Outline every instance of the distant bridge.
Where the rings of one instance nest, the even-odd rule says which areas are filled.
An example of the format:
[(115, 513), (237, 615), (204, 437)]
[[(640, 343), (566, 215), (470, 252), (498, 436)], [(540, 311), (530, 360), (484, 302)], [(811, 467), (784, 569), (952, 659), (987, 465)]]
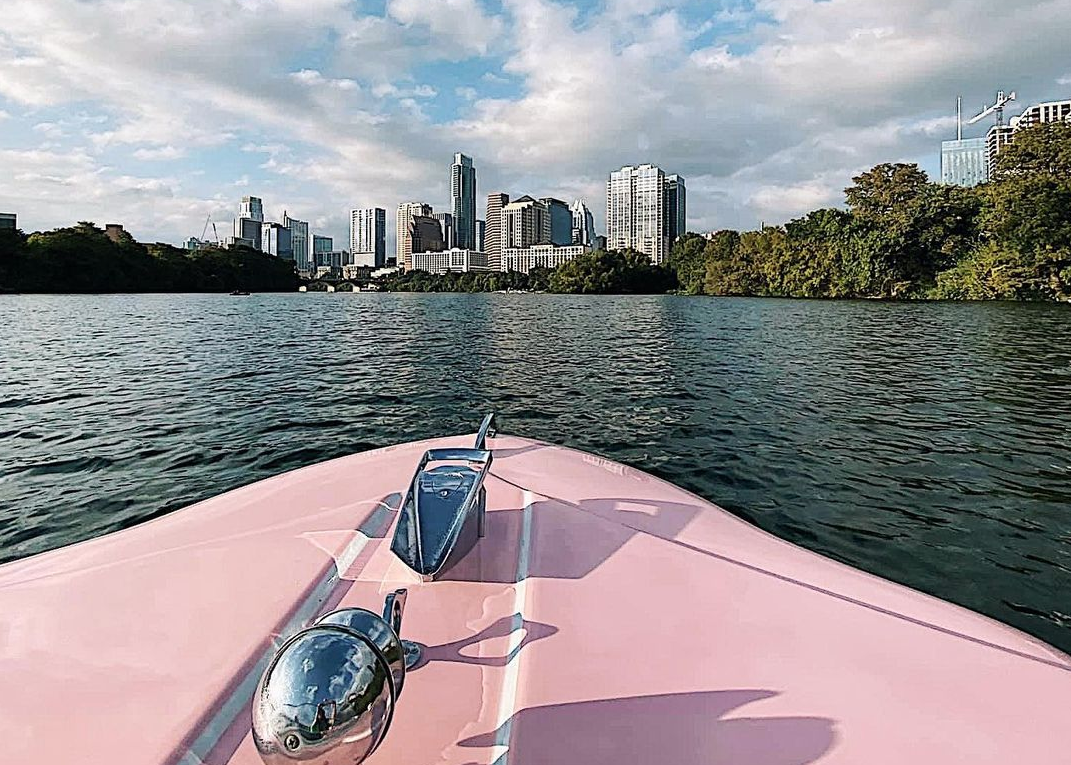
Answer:
[(353, 280), (334, 281), (322, 280), (316, 280), (304, 285), (306, 292), (348, 292), (363, 291), (367, 285)]

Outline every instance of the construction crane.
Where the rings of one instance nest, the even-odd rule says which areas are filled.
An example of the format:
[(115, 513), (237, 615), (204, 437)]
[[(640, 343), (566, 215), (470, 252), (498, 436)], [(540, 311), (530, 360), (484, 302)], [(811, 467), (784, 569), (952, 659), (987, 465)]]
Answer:
[(215, 242), (217, 246), (221, 246), (221, 241), (219, 237), (215, 222), (212, 222), (212, 225), (214, 234)]
[(1011, 102), (1016, 100), (1016, 94), (1014, 91), (1009, 94), (1002, 90), (998, 91), (996, 100), (994, 104), (989, 106), (983, 106), (983, 110), (973, 118), (968, 121), (967, 125), (973, 125), (992, 114), (996, 115), (996, 125), (999, 127), (1004, 125), (1004, 108)]
[(205, 241), (205, 234), (206, 236), (208, 226), (211, 220), (211, 216), (210, 214), (206, 217), (206, 221), (203, 228), (202, 233), (200, 237), (200, 241)]

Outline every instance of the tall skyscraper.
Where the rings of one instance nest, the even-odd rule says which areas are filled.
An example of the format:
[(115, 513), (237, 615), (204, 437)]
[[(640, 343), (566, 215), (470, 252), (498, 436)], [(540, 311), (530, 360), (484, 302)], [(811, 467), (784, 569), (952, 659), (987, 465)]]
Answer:
[(542, 198), (541, 202), (546, 205), (550, 221), (550, 243), (559, 246), (564, 246), (572, 243), (572, 216), (569, 206), (563, 201), (553, 198)]
[(481, 252), (485, 252), (486, 238), (486, 225), (485, 220), (478, 219), (476, 222), (476, 251)]
[(444, 242), (440, 222), (434, 217), (430, 216), (414, 215), (409, 225), (409, 235), (412, 251), (410, 255), (410, 268), (412, 268), (412, 253), (441, 252), (447, 249)]
[(988, 163), (985, 137), (943, 141), (941, 153), (941, 184), (972, 187), (988, 181)]
[(412, 255), (413, 251), (410, 230), (410, 225), (414, 216), (431, 216), (433, 211), (431, 206), (420, 202), (406, 202), (399, 206), (396, 219), (396, 265), (403, 270), (410, 270), (412, 266)]
[(666, 176), (665, 181), (666, 233), (670, 247), (687, 232), (686, 227), (686, 192), (685, 179), (677, 174)]
[(351, 265), (365, 266), (382, 268), (386, 261), (386, 209), (374, 207), (351, 210), (350, 241)]
[(461, 153), (456, 153), (451, 168), (451, 184), (452, 212), (456, 234), (457, 246), (462, 249), (473, 249), (475, 245), (477, 212), (476, 205), (476, 190), (477, 182), (476, 171), (471, 158)]
[(661, 169), (648, 163), (637, 167), (627, 166), (611, 173), (607, 186), (607, 247), (617, 250), (629, 248), (646, 254), (655, 265), (663, 263), (668, 252), (668, 238), (666, 230), (665, 175)]
[(437, 213), (432, 216), (439, 221), (442, 232), (444, 242), (447, 249), (453, 248), (457, 246), (457, 241), (453, 215), (450, 213)]
[(502, 270), (502, 252), (504, 245), (504, 227), (503, 210), (510, 201), (509, 195), (504, 193), (493, 193), (488, 196), (486, 212), (484, 250), (488, 257), (488, 269), (494, 271)]
[(246, 196), (241, 199), (239, 218), (248, 218), (259, 223), (264, 223), (263, 205), (261, 198), (250, 196)]
[(264, 252), (284, 260), (293, 261), (294, 257), (291, 241), (291, 231), (289, 227), (273, 222), (262, 223), (262, 248)]
[(583, 200), (576, 199), (571, 208), (572, 222), (571, 243), (590, 246), (594, 247), (596, 235), (593, 216)]
[(547, 205), (528, 196), (523, 196), (503, 207), (503, 249), (516, 249), (527, 248), (534, 245), (551, 243), (551, 219)]
[(312, 240), (312, 254), (324, 253), (333, 251), (333, 238), (319, 235), (313, 235)]
[(283, 227), (290, 229), (290, 237), (292, 257), (300, 271), (311, 267), (312, 260), (310, 256), (309, 239), (309, 226), (308, 222), (290, 218), (288, 213), (284, 210)]
[(259, 250), (263, 249), (262, 242), (264, 217), (262, 201), (259, 197), (247, 196), (241, 199), (239, 215), (234, 221), (233, 237), (244, 240), (251, 243), (254, 248)]

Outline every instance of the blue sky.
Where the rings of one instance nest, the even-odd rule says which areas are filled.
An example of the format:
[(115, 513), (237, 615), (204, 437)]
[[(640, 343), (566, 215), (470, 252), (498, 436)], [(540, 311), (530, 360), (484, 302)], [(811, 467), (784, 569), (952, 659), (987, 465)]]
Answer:
[(839, 204), (851, 176), (882, 161), (914, 161), (935, 173), (940, 139), (954, 136), (952, 113), (957, 94), (974, 110), (1001, 88), (1020, 91), (1020, 104), (1071, 97), (1071, 71), (1063, 31), (1071, 27), (1071, 3), (980, 0), (758, 0), (754, 2), (681, 0), (155, 0), (7, 0), (0, 36), (0, 210), (17, 212), (24, 230), (48, 229), (81, 220), (124, 223), (139, 239), (177, 242), (201, 233), (207, 215), (228, 232), (241, 195), (260, 195), (271, 218), (288, 212), (311, 221), (314, 231), (344, 240), (349, 208), (374, 205), (388, 208), (388, 226), (399, 202), (418, 199), (445, 208), (450, 157), (461, 150), (475, 157), (481, 196), (492, 191), (586, 199), (602, 228), (606, 175), (623, 164), (652, 162), (689, 179), (689, 228), (698, 231), (782, 222), (816, 207)]

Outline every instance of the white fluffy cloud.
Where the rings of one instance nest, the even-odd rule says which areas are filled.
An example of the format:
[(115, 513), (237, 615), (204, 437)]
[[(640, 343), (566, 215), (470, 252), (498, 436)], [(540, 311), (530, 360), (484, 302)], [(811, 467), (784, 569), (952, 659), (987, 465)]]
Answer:
[(438, 45), (455, 53), (444, 57), (460, 56), (468, 53), (485, 54), (502, 33), (502, 21), (498, 18), (487, 15), (476, 0), (388, 0), (387, 11), (389, 15), (405, 25), (425, 26), (431, 35), (431, 45)]
[[(358, 14), (350, 0), (96, 0), (6, 0), (5, 16), (20, 21), (0, 30), (0, 208), (18, 209), (26, 228), (64, 225), (76, 218), (122, 220), (141, 237), (175, 239), (200, 231), (207, 213), (224, 219), (241, 193), (259, 193), (272, 209), (285, 207), (341, 238), (347, 207), (376, 204), (391, 209), (406, 198), (445, 203), (448, 164), (454, 150), (476, 157), (482, 194), (494, 190), (586, 197), (601, 220), (605, 174), (625, 163), (653, 162), (688, 177), (690, 227), (697, 230), (782, 221), (813, 207), (837, 203), (852, 175), (880, 161), (924, 160), (932, 169), (939, 139), (955, 131), (948, 113), (960, 93), (974, 106), (998, 88), (1017, 89), (1025, 101), (1067, 97), (1066, 29), (1071, 27), (1071, 4), (1064, 0), (825, 0), (762, 0), (705, 4), (680, 0), (611, 0), (584, 8), (559, 0), (503, 0), (500, 8), (478, 0), (388, 0), (384, 16)], [(231, 176), (221, 178), (220, 156)]]

